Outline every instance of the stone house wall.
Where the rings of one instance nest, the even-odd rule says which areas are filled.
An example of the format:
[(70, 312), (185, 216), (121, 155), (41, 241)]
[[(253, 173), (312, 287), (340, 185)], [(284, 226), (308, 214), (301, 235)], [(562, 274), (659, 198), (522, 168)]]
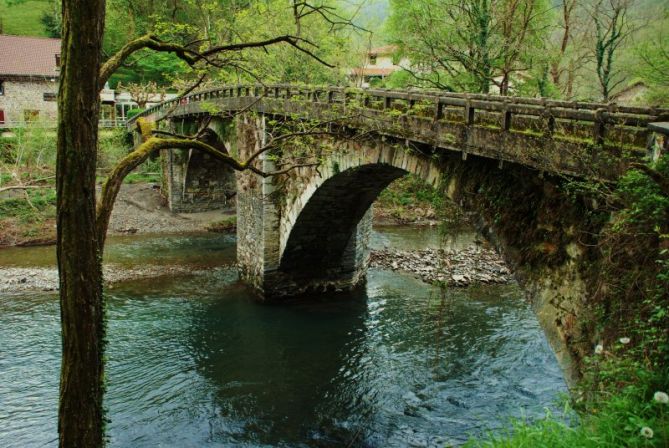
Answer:
[[(58, 90), (58, 82), (45, 79), (31, 79), (21, 80), (3, 79), (0, 74), (0, 80), (3, 86), (3, 93), (0, 97), (0, 110), (4, 111), (4, 118), (5, 124), (0, 124), (0, 126), (6, 126), (10, 123), (16, 122), (21, 123), (25, 122), (26, 111), (38, 111), (38, 119), (42, 121), (55, 121), (57, 117), (57, 102), (55, 96)], [(44, 93), (53, 95), (51, 100), (45, 100)]]

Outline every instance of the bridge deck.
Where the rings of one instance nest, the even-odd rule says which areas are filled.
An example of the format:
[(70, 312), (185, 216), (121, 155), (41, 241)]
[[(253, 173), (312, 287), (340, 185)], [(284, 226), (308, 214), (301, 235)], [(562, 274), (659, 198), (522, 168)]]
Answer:
[(238, 85), (203, 91), (162, 103), (143, 112), (128, 122), (130, 127), (139, 116), (154, 121), (171, 118), (240, 111), (251, 111), (300, 119), (331, 121), (355, 129), (359, 129), (394, 138), (408, 146), (415, 144), (436, 150), (440, 148), (470, 154), (516, 163), (551, 172), (609, 178), (617, 176), (624, 168), (628, 159), (636, 159), (645, 154), (651, 123), (669, 119), (669, 109), (618, 106), (614, 104), (571, 102), (538, 98), (505, 97), (490, 95), (449, 93), (428, 91), (402, 91), (282, 85)]

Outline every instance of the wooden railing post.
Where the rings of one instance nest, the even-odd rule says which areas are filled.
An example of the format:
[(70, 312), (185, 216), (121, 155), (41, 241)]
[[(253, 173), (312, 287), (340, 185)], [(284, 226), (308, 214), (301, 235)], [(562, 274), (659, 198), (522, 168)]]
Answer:
[(605, 134), (605, 125), (604, 114), (607, 110), (603, 108), (600, 108), (595, 111), (595, 119), (593, 125), (593, 140), (594, 144), (600, 146), (604, 144)]
[(434, 120), (437, 121), (443, 119), (443, 105), (442, 105), (439, 97), (436, 97), (435, 101), (434, 114)]
[(502, 113), (502, 118), (501, 125), (502, 131), (506, 132), (510, 131), (512, 123), (512, 114), (509, 110), (509, 100), (505, 98), (504, 103), (504, 109)]
[(474, 124), (475, 118), (475, 109), (472, 105), (471, 103), (471, 99), (467, 95), (464, 111), (464, 121), (467, 126), (470, 126)]
[(543, 114), (544, 116), (544, 135), (548, 138), (552, 138), (555, 130), (556, 121), (551, 109), (549, 106), (544, 106)]
[(384, 104), (383, 109), (386, 110), (391, 108), (392, 104), (392, 98), (388, 96), (384, 96)]

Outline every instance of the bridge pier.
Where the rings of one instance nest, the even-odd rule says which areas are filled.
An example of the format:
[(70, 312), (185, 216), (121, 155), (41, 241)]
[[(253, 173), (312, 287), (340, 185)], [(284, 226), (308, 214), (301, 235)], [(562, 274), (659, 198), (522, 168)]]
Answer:
[[(302, 224), (312, 232), (299, 230), (294, 234), (299, 239), (290, 246), (286, 245), (293, 232), (293, 225), (303, 210), (302, 203), (297, 207), (288, 207), (289, 202), (274, 177), (261, 178), (250, 172), (237, 173), (237, 258), (241, 278), (255, 288), (265, 301), (312, 292), (351, 290), (364, 282), (369, 261), (369, 241), (372, 225), (371, 203), (379, 192), (374, 192), (361, 208), (346, 210), (327, 203), (337, 198), (322, 196), (324, 214), (314, 214), (309, 221)], [(236, 122), (238, 154), (241, 160), (246, 160), (265, 143), (265, 125), (263, 116), (240, 115)], [(291, 265), (290, 255), (296, 251), (303, 255), (302, 249), (307, 253), (315, 253), (318, 259), (307, 258), (305, 262)], [(261, 165), (263, 171), (270, 172), (275, 169), (273, 161), (263, 155)], [(327, 213), (336, 213), (347, 222), (333, 220)], [(330, 222), (326, 238), (321, 234), (323, 224)], [(324, 167), (323, 177), (329, 178), (328, 167)], [(384, 181), (384, 187), (399, 174)], [(357, 199), (361, 192), (351, 189)]]

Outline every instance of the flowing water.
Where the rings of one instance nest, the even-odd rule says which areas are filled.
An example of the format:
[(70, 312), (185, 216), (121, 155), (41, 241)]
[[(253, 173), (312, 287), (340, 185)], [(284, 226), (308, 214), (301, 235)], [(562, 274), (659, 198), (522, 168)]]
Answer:
[[(558, 365), (531, 310), (516, 286), (489, 286), (441, 292), (407, 275), (372, 269), (365, 289), (343, 296), (318, 297), (311, 301), (279, 306), (265, 306), (255, 303), (251, 291), (238, 281), (234, 267), (234, 238), (217, 234), (115, 238), (110, 241), (107, 260), (127, 266), (145, 263), (216, 268), (205, 274), (126, 282), (108, 289), (107, 409), (109, 446), (116, 447), (347, 447), (445, 446), (491, 429), (508, 427), (510, 416), (541, 416), (566, 389)], [(0, 447), (56, 446), (56, 420), (60, 343), (58, 303), (55, 293), (0, 294)], [(373, 244), (405, 248), (437, 244), (436, 232), (384, 229), (375, 233)], [(53, 263), (53, 248), (0, 250), (0, 265), (29, 266)], [(473, 240), (472, 234), (462, 234), (450, 241), (455, 247)]]

